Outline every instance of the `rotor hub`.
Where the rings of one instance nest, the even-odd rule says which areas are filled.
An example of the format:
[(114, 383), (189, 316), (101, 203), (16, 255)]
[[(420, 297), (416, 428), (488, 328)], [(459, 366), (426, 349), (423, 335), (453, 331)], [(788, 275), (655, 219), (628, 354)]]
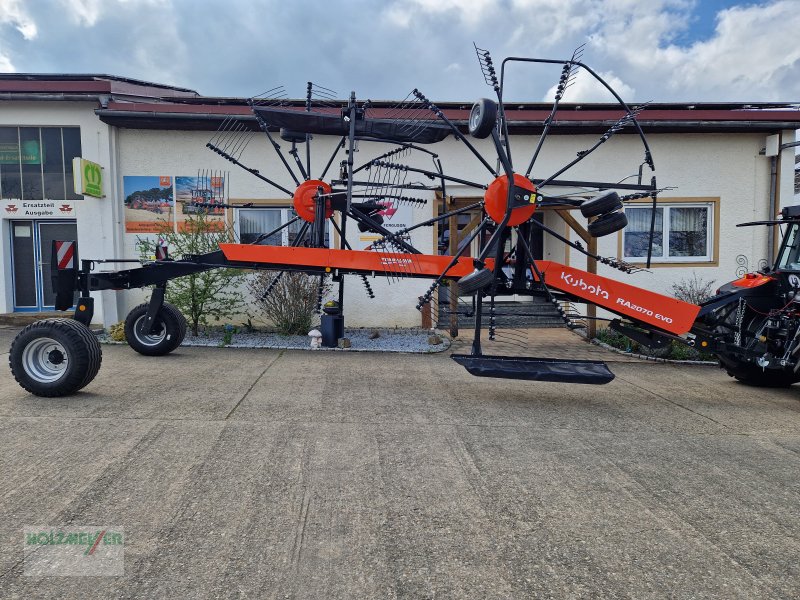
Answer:
[[(296, 213), (304, 220), (310, 223), (315, 221), (316, 210), (315, 197), (321, 188), (322, 194), (330, 194), (332, 190), (330, 185), (320, 180), (313, 179), (305, 181), (298, 186), (293, 196), (293, 206)], [(325, 218), (330, 218), (333, 214), (332, 202), (330, 198), (325, 198)]]
[[(507, 226), (515, 226), (530, 220), (536, 209), (536, 187), (530, 180), (522, 175), (515, 173), (513, 177), (514, 183), (511, 214)], [(486, 212), (495, 223), (500, 224), (504, 219), (508, 204), (508, 195), (509, 187), (507, 174), (496, 177), (488, 187), (484, 195), (485, 207)]]

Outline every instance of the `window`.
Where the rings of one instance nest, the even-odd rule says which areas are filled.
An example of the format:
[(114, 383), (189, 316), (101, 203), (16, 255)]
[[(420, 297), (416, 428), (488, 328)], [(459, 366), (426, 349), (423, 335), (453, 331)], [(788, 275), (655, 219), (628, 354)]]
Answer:
[[(671, 203), (663, 201), (656, 207), (653, 234), (652, 261), (665, 263), (714, 262), (715, 202), (677, 202)], [(639, 259), (646, 260), (650, 238), (650, 229), (653, 216), (652, 207), (645, 205), (629, 205), (625, 210), (628, 220), (628, 225), (623, 231), (623, 259)]]
[[(252, 243), (262, 234), (270, 232), (297, 216), (293, 208), (283, 207), (270, 207), (255, 209), (237, 209), (235, 217), (235, 230), (239, 243), (247, 244)], [(297, 237), (306, 221), (298, 220), (282, 230), (259, 243), (267, 245), (290, 245), (295, 242)], [(328, 227), (326, 227), (325, 243), (328, 244)]]
[(79, 127), (0, 127), (0, 198), (20, 200), (73, 200), (83, 198), (73, 192), (72, 159), (81, 155), (80, 132)]

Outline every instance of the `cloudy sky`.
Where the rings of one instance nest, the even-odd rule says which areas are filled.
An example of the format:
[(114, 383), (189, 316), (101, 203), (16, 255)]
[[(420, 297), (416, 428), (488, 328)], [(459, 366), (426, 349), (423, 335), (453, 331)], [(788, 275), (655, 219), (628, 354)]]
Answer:
[[(496, 62), (509, 55), (567, 59), (577, 45), (585, 44), (583, 61), (607, 78), (627, 101), (800, 101), (800, 0), (337, 0), (207, 0), (0, 0), (0, 71), (43, 73), (106, 73), (192, 88), (205, 95), (250, 96), (276, 85), (284, 85), (291, 97), (302, 97), (308, 79), (333, 89), (343, 98), (353, 89), (360, 98), (385, 99), (403, 98), (415, 86), (435, 100), (471, 100), (487, 95), (472, 44), (491, 50)], [(508, 68), (508, 99), (536, 101), (549, 100), (558, 71), (512, 66)], [(566, 99), (575, 101), (608, 100), (585, 73), (579, 76)]]

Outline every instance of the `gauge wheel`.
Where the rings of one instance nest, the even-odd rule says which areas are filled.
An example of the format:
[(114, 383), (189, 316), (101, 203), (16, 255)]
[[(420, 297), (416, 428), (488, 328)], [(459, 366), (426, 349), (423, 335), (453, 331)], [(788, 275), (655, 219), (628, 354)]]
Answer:
[(26, 327), (17, 335), (12, 344), (9, 359), (12, 374), (22, 388), (35, 395), (45, 397), (57, 397), (69, 395), (81, 389), (91, 382), (98, 373), (102, 359), (102, 353), (98, 340), (87, 326), (75, 320), (66, 318), (57, 318), (38, 321)]
[(588, 218), (612, 212), (622, 208), (622, 203), (617, 192), (612, 190), (608, 190), (583, 203), (580, 207), (580, 211), (584, 217)]
[(493, 282), (494, 278), (493, 272), (488, 269), (484, 268), (479, 270), (475, 270), (471, 273), (458, 280), (458, 288), (459, 294), (468, 295), (473, 295)]
[(184, 317), (174, 305), (164, 302), (155, 319), (155, 327), (152, 333), (145, 333), (143, 329), (145, 324), (148, 307), (147, 302), (134, 308), (126, 318), (124, 328), (127, 342), (132, 349), (141, 354), (149, 356), (162, 356), (171, 352), (181, 344), (186, 332), (186, 322)]
[(621, 212), (613, 212), (599, 217), (588, 225), (588, 232), (591, 236), (596, 238), (605, 236), (618, 231), (626, 227), (628, 223), (626, 215)]
[(479, 139), (487, 138), (490, 135), (496, 124), (498, 108), (495, 102), (486, 98), (481, 98), (472, 107), (469, 118), (469, 131), (472, 136)]

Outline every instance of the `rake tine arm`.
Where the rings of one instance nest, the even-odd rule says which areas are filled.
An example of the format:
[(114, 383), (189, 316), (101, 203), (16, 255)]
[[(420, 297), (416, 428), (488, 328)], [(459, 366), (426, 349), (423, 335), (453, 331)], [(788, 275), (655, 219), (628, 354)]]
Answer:
[(623, 129), (627, 125), (635, 121), (633, 114), (626, 114), (611, 126), (599, 139), (594, 145), (587, 149), (579, 152), (576, 158), (540, 183), (538, 187), (544, 187), (552, 180), (565, 172), (584, 159), (596, 150), (616, 133)]
[(270, 133), (268, 127), (269, 127), (265, 120), (257, 113), (254, 110), (253, 112), (259, 125), (266, 135), (269, 141), (297, 186), (301, 184), (285, 157), (279, 144), (274, 139)]
[[(448, 218), (483, 206), (483, 202), (481, 201), (462, 208), (451, 211), (425, 221), (403, 229), (392, 234), (392, 238), (399, 236), (402, 236), (416, 229), (427, 226), (431, 226), (435, 223)], [(379, 243), (385, 241), (390, 241), (390, 238), (385, 237), (376, 241)]]
[(324, 180), (327, 173), (329, 169), (332, 164), (335, 157), (338, 153), (344, 146), (347, 139), (347, 137), (343, 136), (340, 141), (334, 149), (320, 177), (321, 180)]
[(486, 217), (475, 229), (464, 243), (460, 250), (457, 251), (443, 271), (433, 283), (425, 294), (419, 298), (419, 302), (416, 307), (419, 310), (430, 301), (436, 289), (447, 276), (447, 272), (454, 266), (465, 252), (469, 249), (472, 242), (483, 230), (491, 219), (490, 217)]
[[(483, 190), (488, 189), (486, 185), (481, 184), (458, 178), (441, 174), (431, 171), (394, 163), (377, 160), (372, 160), (369, 164), (396, 170), (418, 173), (432, 179), (443, 179)], [(407, 187), (405, 186), (397, 186), (400, 187)]]
[(257, 169), (253, 169), (248, 167), (232, 156), (209, 142), (206, 146), (227, 160), (249, 172), (263, 181), (276, 188), (282, 191), (288, 195), (293, 197), (293, 192), (262, 175), (260, 173)]
[(440, 119), (449, 126), (455, 137), (464, 143), (470, 151), (495, 178), (498, 174), (481, 155), (473, 145), (469, 141), (447, 117), (443, 113), (440, 109), (415, 88), (412, 93), (422, 102)]

